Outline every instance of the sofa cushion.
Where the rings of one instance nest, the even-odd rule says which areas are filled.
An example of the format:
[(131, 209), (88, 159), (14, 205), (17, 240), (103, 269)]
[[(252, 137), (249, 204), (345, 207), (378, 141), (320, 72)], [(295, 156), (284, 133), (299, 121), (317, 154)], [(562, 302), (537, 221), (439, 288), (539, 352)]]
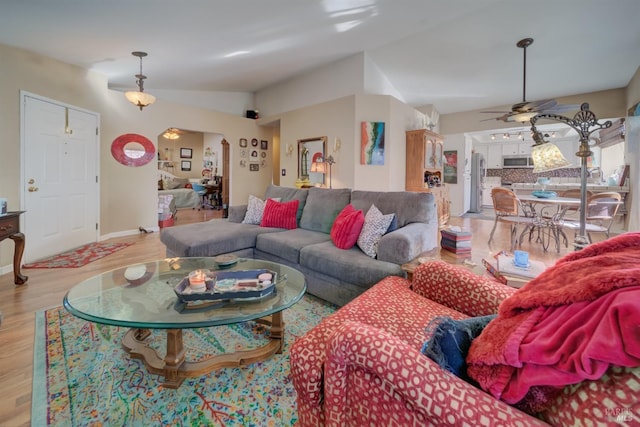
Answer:
[(264, 233), (281, 232), (281, 229), (267, 228), (256, 225), (235, 223), (222, 219), (216, 219), (201, 223), (187, 224), (176, 227), (162, 228), (160, 239), (171, 253), (176, 256), (190, 257), (203, 256), (212, 256), (255, 247), (257, 235)]
[(374, 205), (384, 214), (396, 213), (398, 227), (403, 227), (408, 224), (418, 222), (429, 223), (429, 217), (432, 212), (436, 212), (436, 203), (433, 194), (420, 192), (386, 192), (364, 191), (354, 190), (351, 195), (351, 202), (355, 209), (359, 209), (367, 213), (371, 205)]
[(405, 274), (400, 265), (376, 260), (366, 255), (356, 246), (346, 250), (337, 248), (332, 242), (328, 242), (309, 245), (300, 250), (300, 264), (306, 268), (338, 279), (344, 282), (367, 288), (388, 276), (399, 276), (404, 277)]
[(263, 227), (269, 227), (291, 229), (297, 228), (296, 214), (300, 200), (293, 200), (286, 202), (280, 202), (273, 199), (268, 199), (265, 205), (262, 221), (259, 223)]
[(330, 235), (333, 242), (339, 249), (348, 249), (354, 246), (364, 224), (364, 214), (359, 210), (355, 210), (351, 204), (348, 204), (340, 213), (337, 217), (331, 229)]
[(308, 189), (300, 189), (287, 187), (283, 187), (270, 184), (265, 192), (265, 199), (269, 198), (278, 199), (284, 202), (292, 200), (299, 200), (299, 204), (296, 216), (297, 223), (299, 224), (308, 195)]
[(456, 320), (445, 316), (439, 316), (431, 320), (427, 326), (425, 331), (428, 338), (425, 342), (421, 352), (437, 363), (441, 367), (468, 382), (472, 382), (467, 374), (465, 360), (471, 343), (482, 331), (487, 324), (497, 316), (495, 315), (486, 315), (488, 316), (474, 317), (460, 320)]
[(375, 205), (371, 205), (365, 217), (365, 221), (360, 234), (357, 240), (358, 245), (363, 252), (372, 258), (376, 257), (378, 245), (380, 238), (387, 232), (395, 214), (383, 215)]
[(261, 234), (256, 240), (256, 249), (260, 251), (275, 255), (288, 261), (295, 264), (299, 264), (300, 250), (306, 246), (328, 241), (330, 238), (327, 234), (297, 228), (276, 233)]
[(300, 222), (300, 227), (308, 230), (317, 231), (329, 234), (336, 217), (345, 207), (350, 201), (351, 189), (335, 189), (315, 188), (309, 188), (307, 198)]

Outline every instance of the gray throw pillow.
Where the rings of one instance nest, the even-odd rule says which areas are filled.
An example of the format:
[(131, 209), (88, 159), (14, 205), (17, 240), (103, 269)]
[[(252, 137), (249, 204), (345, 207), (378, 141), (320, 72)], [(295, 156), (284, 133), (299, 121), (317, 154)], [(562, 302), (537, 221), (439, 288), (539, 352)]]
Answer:
[[(265, 201), (253, 195), (249, 195), (247, 210), (244, 218), (242, 223), (249, 224), (260, 225), (263, 216), (265, 204)], [(281, 198), (274, 198), (272, 199), (279, 202)]]

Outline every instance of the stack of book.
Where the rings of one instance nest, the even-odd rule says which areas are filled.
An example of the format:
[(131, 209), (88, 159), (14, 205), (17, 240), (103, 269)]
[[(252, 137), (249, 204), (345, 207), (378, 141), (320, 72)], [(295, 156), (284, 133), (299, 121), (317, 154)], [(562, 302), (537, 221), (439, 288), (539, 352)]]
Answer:
[(457, 231), (449, 229), (441, 230), (441, 247), (446, 250), (458, 254), (467, 254), (471, 252), (471, 245), (472, 233), (467, 231)]
[(488, 272), (499, 281), (512, 287), (519, 288), (537, 276), (546, 269), (546, 265), (539, 261), (529, 260), (529, 267), (518, 267), (513, 262), (513, 256), (501, 254), (494, 259), (488, 260), (483, 258), (482, 262)]

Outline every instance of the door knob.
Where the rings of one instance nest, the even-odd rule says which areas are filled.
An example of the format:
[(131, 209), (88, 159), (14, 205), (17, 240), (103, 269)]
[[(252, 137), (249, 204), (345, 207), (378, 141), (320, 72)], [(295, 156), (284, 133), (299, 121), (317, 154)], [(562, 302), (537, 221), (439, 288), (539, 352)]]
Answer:
[(28, 184), (34, 184), (35, 182), (35, 180), (33, 179), (29, 179)]
[(40, 189), (37, 188), (39, 187), (32, 186), (28, 187), (28, 191), (31, 192), (36, 192)]

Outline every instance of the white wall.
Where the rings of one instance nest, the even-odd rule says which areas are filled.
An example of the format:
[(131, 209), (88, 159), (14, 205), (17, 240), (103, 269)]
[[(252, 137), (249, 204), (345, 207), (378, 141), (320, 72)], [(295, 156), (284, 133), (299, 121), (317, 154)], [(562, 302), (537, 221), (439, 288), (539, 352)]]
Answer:
[(458, 216), (464, 213), (463, 209), (464, 205), (464, 178), (465, 146), (465, 134), (456, 134), (452, 135), (447, 135), (444, 141), (444, 150), (449, 151), (454, 150), (458, 150), (458, 155), (457, 184), (446, 184), (449, 188), (450, 202), (451, 200), (450, 208), (451, 216)]
[(246, 110), (255, 110), (255, 97), (253, 93), (239, 92), (203, 91), (160, 90), (154, 88), (151, 92), (160, 101), (169, 101), (174, 103), (183, 104), (229, 114), (246, 117)]
[(256, 106), (260, 111), (260, 116), (268, 118), (286, 112), (318, 104), (346, 96), (363, 92), (364, 55), (360, 54), (343, 59), (301, 75), (297, 77), (259, 91), (255, 95)]

